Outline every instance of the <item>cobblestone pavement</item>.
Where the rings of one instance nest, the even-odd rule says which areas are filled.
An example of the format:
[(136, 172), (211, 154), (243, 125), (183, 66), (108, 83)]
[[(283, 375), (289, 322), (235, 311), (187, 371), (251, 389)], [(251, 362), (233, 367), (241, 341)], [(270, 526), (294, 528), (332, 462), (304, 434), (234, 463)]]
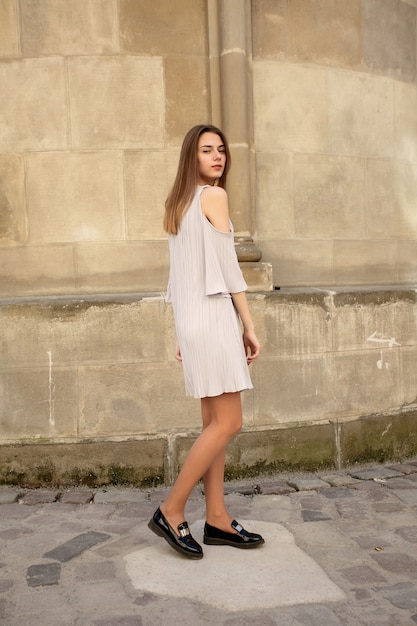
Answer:
[[(397, 626), (417, 624), (417, 458), (398, 464), (361, 466), (338, 472), (280, 475), (226, 484), (226, 498), (229, 509), (239, 521), (252, 520), (275, 524), (293, 536), (296, 546), (315, 562), (342, 593), (343, 599), (333, 602), (320, 602), (247, 608), (251, 592), (251, 552), (225, 548), (225, 560), (233, 553), (243, 563), (249, 586), (241, 592), (246, 597), (245, 610), (228, 611), (195, 599), (155, 593), (134, 586), (126, 568), (126, 556), (158, 544), (160, 559), (160, 576), (164, 575), (164, 557), (167, 551), (177, 557), (178, 579), (182, 578), (181, 567), (185, 561), (148, 530), (147, 522), (165, 495), (165, 489), (143, 490), (116, 488), (100, 489), (34, 490), (0, 487), (0, 623), (6, 626), (136, 626), (193, 625), (214, 624), (218, 626), (356, 626), (360, 625)], [(195, 489), (187, 509), (188, 520), (204, 519), (204, 500), (200, 490)], [(205, 559), (193, 562), (204, 586)], [(301, 597), (308, 597), (308, 587), (299, 590)], [(257, 585), (262, 584), (262, 571), (257, 571)], [(306, 578), (290, 583), (306, 585)], [(262, 549), (268, 555), (268, 537)], [(278, 592), (281, 583), (278, 578), (274, 583)], [(233, 575), (228, 583), (234, 585)]]

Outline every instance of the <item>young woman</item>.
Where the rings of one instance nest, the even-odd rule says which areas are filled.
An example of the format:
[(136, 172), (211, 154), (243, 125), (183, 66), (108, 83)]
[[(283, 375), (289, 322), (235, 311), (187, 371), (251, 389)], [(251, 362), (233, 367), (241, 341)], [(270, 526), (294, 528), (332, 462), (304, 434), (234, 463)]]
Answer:
[(253, 388), (247, 366), (258, 357), (260, 349), (249, 310), (245, 292), (247, 287), (239, 267), (234, 247), (233, 228), (229, 218), (227, 195), (224, 187), (230, 166), (230, 154), (227, 141), (222, 131), (212, 125), (200, 125), (192, 128), (184, 138), (175, 182), (166, 202), (164, 228), (169, 233), (170, 267), (167, 301), (172, 302), (177, 335), (176, 359), (182, 363), (185, 380), (186, 394), (201, 399), (202, 431), (192, 447), (171, 492), (155, 513), (148, 526), (154, 532), (165, 539), (176, 550), (189, 558), (203, 558), (203, 549), (191, 535), (184, 515), (186, 503), (191, 492), (202, 477), (206, 504), (206, 523), (204, 529), (204, 543), (211, 545), (228, 545), (240, 548), (253, 548), (265, 543), (260, 535), (246, 531), (227, 512), (224, 500), (224, 470), (226, 445), (242, 427), (241, 390)]

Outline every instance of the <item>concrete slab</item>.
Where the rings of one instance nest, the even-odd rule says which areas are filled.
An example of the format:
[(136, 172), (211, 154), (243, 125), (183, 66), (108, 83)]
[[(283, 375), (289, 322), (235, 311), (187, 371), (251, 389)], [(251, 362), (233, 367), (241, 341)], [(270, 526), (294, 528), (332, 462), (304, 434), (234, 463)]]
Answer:
[[(281, 525), (267, 522), (241, 520), (246, 529), (262, 533), (266, 540), (265, 545), (258, 549), (247, 551), (225, 546), (203, 546), (205, 556), (201, 561), (188, 560), (178, 555), (163, 541), (156, 538), (152, 545), (131, 553), (125, 556), (126, 569), (133, 585), (137, 589), (146, 592), (197, 600), (223, 610), (232, 611), (251, 610), (310, 603), (325, 603), (345, 600), (345, 593), (330, 580), (322, 568), (308, 555), (296, 545), (293, 535)], [(204, 522), (200, 520), (191, 526), (191, 531), (197, 541), (201, 541)]]

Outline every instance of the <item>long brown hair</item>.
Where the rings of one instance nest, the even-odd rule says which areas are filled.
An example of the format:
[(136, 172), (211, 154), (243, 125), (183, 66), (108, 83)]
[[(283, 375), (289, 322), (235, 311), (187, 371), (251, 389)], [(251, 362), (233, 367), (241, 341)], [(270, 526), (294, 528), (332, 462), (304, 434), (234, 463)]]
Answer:
[(182, 218), (189, 206), (195, 193), (196, 187), (199, 182), (199, 171), (197, 155), (199, 139), (202, 134), (207, 132), (211, 132), (216, 134), (220, 137), (225, 148), (226, 160), (224, 171), (218, 181), (219, 187), (225, 187), (226, 179), (231, 163), (230, 151), (226, 137), (220, 129), (212, 125), (197, 125), (190, 129), (183, 140), (176, 177), (172, 188), (165, 203), (165, 212), (163, 224), (165, 230), (170, 234), (177, 234)]

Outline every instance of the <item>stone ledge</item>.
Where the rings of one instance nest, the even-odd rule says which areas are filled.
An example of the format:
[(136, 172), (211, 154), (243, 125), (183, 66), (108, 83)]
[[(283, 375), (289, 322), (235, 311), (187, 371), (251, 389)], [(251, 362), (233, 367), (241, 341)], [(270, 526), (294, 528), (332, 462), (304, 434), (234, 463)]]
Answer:
[[(290, 426), (286, 428), (241, 432), (229, 445), (226, 463), (226, 480), (247, 478), (290, 471), (338, 470), (358, 463), (398, 461), (415, 456), (417, 452), (417, 409), (394, 415), (366, 416), (339, 424), (341, 431), (340, 439), (336, 437), (333, 424), (315, 424), (307, 426)], [(68, 443), (33, 443), (0, 445), (0, 484), (28, 487), (60, 487), (81, 485), (95, 487), (106, 485), (129, 486), (144, 488), (168, 484), (173, 476), (167, 471), (172, 457), (178, 460), (173, 474), (178, 470), (195, 439), (195, 434), (176, 436), (174, 447), (168, 448), (165, 436), (152, 440), (107, 441)], [(389, 437), (385, 434), (390, 423)]]

